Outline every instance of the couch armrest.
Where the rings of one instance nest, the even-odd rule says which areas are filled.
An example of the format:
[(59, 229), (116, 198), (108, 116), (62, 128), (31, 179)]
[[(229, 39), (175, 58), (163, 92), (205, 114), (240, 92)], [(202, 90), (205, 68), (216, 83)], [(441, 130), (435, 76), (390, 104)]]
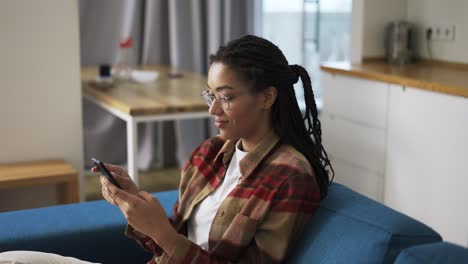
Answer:
[(420, 245), (408, 248), (401, 252), (395, 262), (395, 264), (425, 264), (429, 263), (434, 264), (447, 264), (468, 263), (468, 248), (463, 247), (447, 242), (440, 242), (434, 243)]
[[(118, 208), (104, 201), (96, 201), (76, 204), (64, 205), (42, 208), (0, 213), (0, 252), (15, 250), (30, 250), (47, 252), (70, 256), (89, 261), (105, 263), (145, 263), (151, 258), (151, 254), (145, 251), (134, 241), (126, 237), (124, 233), (127, 222)], [(169, 216), (178, 195), (177, 191), (166, 191), (152, 194), (158, 198)]]

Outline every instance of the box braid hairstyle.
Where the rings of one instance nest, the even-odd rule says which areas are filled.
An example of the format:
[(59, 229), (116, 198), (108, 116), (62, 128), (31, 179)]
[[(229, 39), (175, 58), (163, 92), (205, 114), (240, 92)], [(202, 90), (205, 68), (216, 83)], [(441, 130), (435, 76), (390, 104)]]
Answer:
[[(287, 60), (279, 48), (268, 40), (256, 36), (248, 35), (232, 41), (220, 47), (216, 53), (210, 56), (210, 64), (217, 62), (223, 63), (236, 73), (244, 81), (250, 85), (251, 93), (259, 92), (272, 85), (277, 88), (277, 98), (272, 107), (272, 123), (275, 131), (284, 143), (291, 145), (304, 155), (314, 170), (316, 175), (322, 199), (326, 197), (328, 192), (328, 186), (330, 182), (327, 167), (335, 174), (327, 154), (322, 144), (321, 133), (321, 126), (315, 101), (310, 78), (306, 70), (298, 65), (289, 65)], [(298, 104), (293, 86), (300, 78), (303, 84), (306, 109), (303, 117)]]

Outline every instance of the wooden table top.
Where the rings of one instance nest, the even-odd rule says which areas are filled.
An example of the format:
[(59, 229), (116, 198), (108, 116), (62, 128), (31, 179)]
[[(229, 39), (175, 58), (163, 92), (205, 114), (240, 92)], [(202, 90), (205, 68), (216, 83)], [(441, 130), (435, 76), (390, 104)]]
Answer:
[(44, 161), (40, 161), (24, 162), (8, 164), (0, 164), (0, 188), (8, 187), (8, 184), (15, 182), (28, 181), (41, 180), (45, 180), (57, 178), (61, 179), (65, 177), (76, 177), (77, 172), (70, 164), (63, 160), (46, 160)]
[(176, 70), (167, 66), (144, 65), (135, 68), (141, 70), (150, 70), (159, 72), (159, 76), (155, 81), (148, 83), (124, 82), (120, 82), (108, 89), (101, 89), (92, 84), (96, 79), (98, 72), (97, 67), (84, 68), (81, 70), (82, 90), (84, 94), (112, 107), (131, 115), (139, 115), (162, 114), (196, 111), (208, 111), (208, 107), (199, 94), (207, 87), (207, 79), (204, 75), (183, 71), (183, 77), (179, 78), (169, 78), (168, 73)]
[(436, 63), (422, 62), (398, 66), (399, 65), (390, 65), (381, 60), (365, 62), (359, 64), (351, 64), (348, 62), (329, 62), (322, 64), (321, 69), (328, 72), (353, 76), (363, 78), (381, 81), (433, 91), (457, 96), (468, 97), (468, 67), (464, 65), (451, 65), (448, 63)]

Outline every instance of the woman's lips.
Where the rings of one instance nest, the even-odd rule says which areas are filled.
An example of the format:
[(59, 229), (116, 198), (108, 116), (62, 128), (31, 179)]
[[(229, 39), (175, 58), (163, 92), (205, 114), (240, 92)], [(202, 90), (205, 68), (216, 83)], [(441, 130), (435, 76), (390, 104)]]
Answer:
[(227, 124), (229, 122), (227, 121), (219, 120), (215, 120), (215, 125), (217, 128), (221, 128)]

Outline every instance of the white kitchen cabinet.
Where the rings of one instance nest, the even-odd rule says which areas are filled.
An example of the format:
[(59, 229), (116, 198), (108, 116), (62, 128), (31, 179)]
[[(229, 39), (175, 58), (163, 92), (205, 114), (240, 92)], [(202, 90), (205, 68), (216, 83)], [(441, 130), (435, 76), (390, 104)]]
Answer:
[(388, 128), (384, 200), (386, 205), (409, 215), (427, 224), (439, 232), (445, 240), (468, 246), (467, 240), (468, 236), (468, 98), (459, 97), (412, 88), (405, 88), (391, 84), (389, 97)]
[[(331, 162), (333, 166), (336, 176), (335, 181), (340, 183), (372, 199), (379, 201), (383, 200), (383, 187), (384, 180), (383, 173), (378, 173), (374, 171), (361, 167), (351, 163), (332, 156), (329, 156)], [(351, 177), (348, 175), (352, 175)]]
[(337, 116), (341, 118), (368, 126), (380, 128), (386, 128), (387, 103), (388, 99), (388, 83), (369, 80), (322, 72), (322, 82), (324, 87), (323, 95), (324, 107), (324, 111)]
[(365, 195), (419, 220), (433, 228), (442, 235), (443, 239), (468, 247), (468, 98), (423, 90), (353, 77), (323, 72), (323, 111), (321, 116), (323, 144), (329, 155), (336, 174), (335, 181), (343, 184)]
[(385, 170), (388, 90), (389, 84), (381, 82), (373, 81), (327, 73), (323, 73), (323, 112), (321, 117), (323, 144), (328, 153), (332, 158), (332, 164), (335, 168), (335, 181), (344, 184), (358, 192), (378, 201), (383, 201), (383, 177)]
[(357, 166), (383, 174), (385, 170), (386, 135), (386, 131), (382, 129), (371, 127), (358, 123), (340, 118), (339, 116), (324, 114), (321, 119), (322, 125), (322, 138), (326, 145), (326, 150), (335, 157), (348, 162)]

